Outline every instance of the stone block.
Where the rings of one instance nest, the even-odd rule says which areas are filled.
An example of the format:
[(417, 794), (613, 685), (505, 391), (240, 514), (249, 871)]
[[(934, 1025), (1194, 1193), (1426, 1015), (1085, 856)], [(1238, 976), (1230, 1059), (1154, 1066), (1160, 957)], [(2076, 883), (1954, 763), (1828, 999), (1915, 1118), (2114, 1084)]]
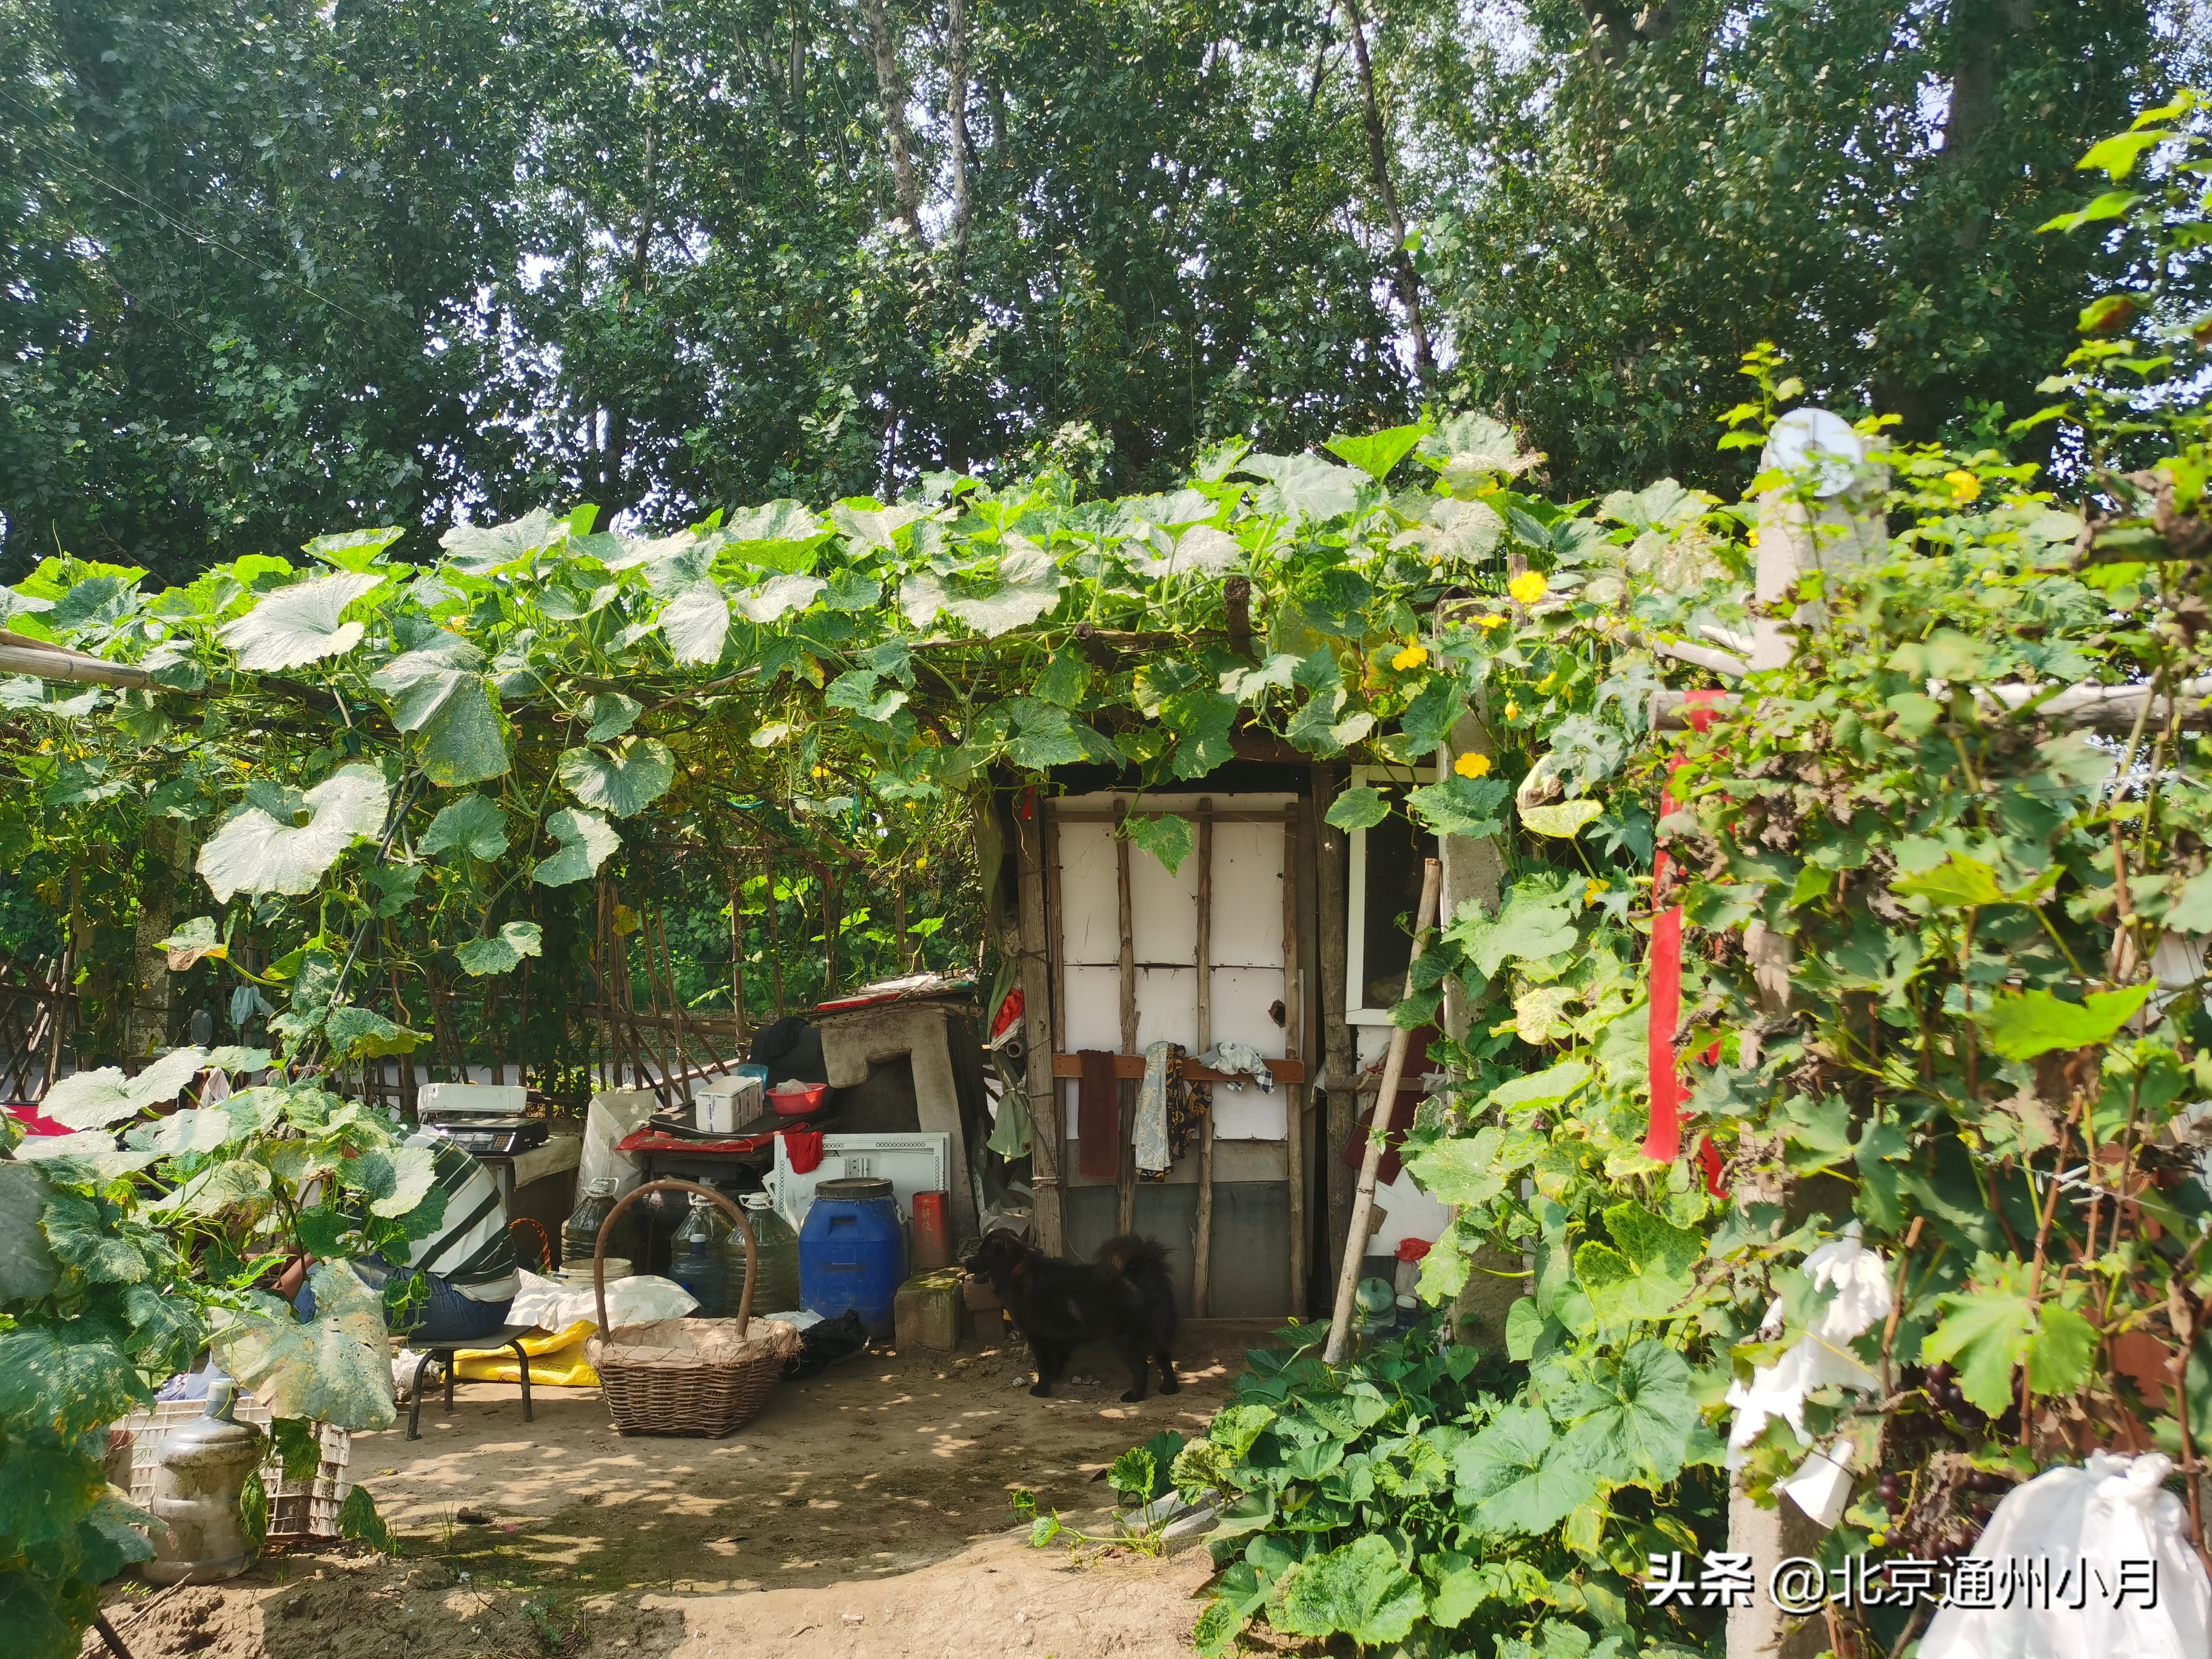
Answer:
[(955, 1269), (944, 1269), (908, 1279), (895, 1293), (894, 1316), (896, 1343), (901, 1349), (914, 1347), (929, 1351), (949, 1352), (959, 1347), (963, 1310), (961, 1292), (961, 1275)]

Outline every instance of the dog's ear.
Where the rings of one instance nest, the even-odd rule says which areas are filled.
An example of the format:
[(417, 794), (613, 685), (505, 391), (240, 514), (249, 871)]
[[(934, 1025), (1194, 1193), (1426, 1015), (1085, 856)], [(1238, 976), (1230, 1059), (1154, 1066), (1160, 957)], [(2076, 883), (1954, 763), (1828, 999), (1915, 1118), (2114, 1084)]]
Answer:
[(1028, 1271), (1029, 1262), (1024, 1259), (1018, 1258), (1011, 1264), (1009, 1271), (1012, 1276), (1017, 1277), (1024, 1276)]

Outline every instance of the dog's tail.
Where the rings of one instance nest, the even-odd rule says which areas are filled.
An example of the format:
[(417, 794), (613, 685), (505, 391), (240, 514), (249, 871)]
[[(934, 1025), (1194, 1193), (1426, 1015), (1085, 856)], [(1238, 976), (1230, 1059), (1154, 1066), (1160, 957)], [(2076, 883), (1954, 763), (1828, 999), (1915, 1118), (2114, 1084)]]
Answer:
[(1139, 1285), (1167, 1285), (1170, 1279), (1166, 1249), (1159, 1242), (1128, 1233), (1109, 1239), (1099, 1250), (1095, 1260), (1103, 1274), (1123, 1277)]

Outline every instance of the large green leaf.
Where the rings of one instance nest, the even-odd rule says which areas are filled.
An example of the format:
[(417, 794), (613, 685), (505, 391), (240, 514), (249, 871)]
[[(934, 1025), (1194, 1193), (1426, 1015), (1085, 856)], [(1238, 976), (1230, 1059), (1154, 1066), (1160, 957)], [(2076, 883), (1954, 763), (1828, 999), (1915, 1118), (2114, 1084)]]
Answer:
[(1288, 457), (1256, 453), (1245, 457), (1237, 470), (1269, 480), (1269, 488), (1261, 492), (1258, 505), (1262, 511), (1322, 523), (1351, 512), (1358, 502), (1361, 474), (1308, 455)]
[(258, 806), (248, 806), (227, 821), (200, 850), (196, 866), (219, 902), (227, 902), (236, 892), (307, 894), (354, 842), (379, 832), (389, 800), (382, 776), (368, 766), (346, 767), (305, 793), (304, 805), (313, 815), (305, 827), (282, 823)]
[(193, 1046), (169, 1051), (129, 1078), (117, 1066), (76, 1073), (58, 1080), (45, 1097), (40, 1110), (44, 1115), (72, 1129), (98, 1129), (136, 1115), (148, 1107), (175, 1097), (206, 1064), (207, 1052)]
[(1383, 822), (1389, 816), (1389, 805), (1381, 790), (1369, 786), (1346, 789), (1338, 795), (1325, 815), (1327, 823), (1348, 832), (1370, 829)]
[(1589, 1081), (1592, 1074), (1590, 1066), (1582, 1060), (1568, 1060), (1539, 1072), (1508, 1080), (1494, 1088), (1486, 1100), (1488, 1107), (1538, 1106), (1553, 1104), (1567, 1098)]
[(590, 749), (572, 749), (562, 754), (558, 765), (559, 780), (583, 805), (606, 812), (617, 818), (635, 816), (666, 792), (673, 781), (675, 766), (672, 752), (657, 738), (631, 740), (620, 751)]
[(464, 970), (474, 977), (509, 972), (526, 957), (542, 955), (542, 927), (536, 922), (508, 921), (495, 935), (467, 940), (456, 947), (455, 956)]
[(823, 591), (825, 584), (818, 578), (799, 574), (784, 574), (775, 577), (732, 597), (730, 603), (736, 611), (757, 625), (765, 626), (776, 623), (787, 614), (810, 607)]
[(1699, 1413), (1691, 1391), (1691, 1370), (1681, 1354), (1657, 1341), (1646, 1338), (1632, 1345), (1617, 1363), (1601, 1357), (1590, 1377), (1567, 1401), (1564, 1413), (1573, 1420), (1570, 1438), (1578, 1455), (1609, 1485), (1638, 1483), (1656, 1486), (1673, 1480), (1681, 1469)]
[(419, 853), (433, 855), (456, 850), (488, 862), (506, 852), (509, 841), (506, 815), (496, 803), (483, 796), (471, 793), (453, 801), (440, 811), (416, 847)]
[(309, 1278), (318, 1316), (311, 1322), (301, 1322), (289, 1305), (265, 1293), (252, 1293), (252, 1311), (219, 1310), (211, 1346), (226, 1370), (280, 1417), (307, 1418), (356, 1431), (388, 1427), (395, 1419), (389, 1346), (380, 1299), (343, 1265), (317, 1263)]
[(1595, 1499), (1599, 1477), (1574, 1453), (1571, 1443), (1555, 1437), (1546, 1413), (1532, 1407), (1508, 1406), (1460, 1448), (1455, 1459), (1458, 1501), (1480, 1528), (1495, 1533), (1544, 1534), (1576, 1509)]
[(15, 1163), (0, 1163), (0, 1305), (35, 1301), (51, 1293), (58, 1279), (59, 1266), (40, 1228), (40, 1220), (48, 1191), (44, 1176), (36, 1168)]
[(1472, 780), (1455, 775), (1410, 792), (1407, 804), (1439, 836), (1477, 840), (1497, 835), (1502, 826), (1497, 814), (1508, 792), (1504, 780), (1493, 778)]
[(2081, 1003), (2066, 1002), (2042, 989), (2017, 994), (1999, 992), (1982, 1018), (1988, 1032), (1990, 1047), (2002, 1058), (2023, 1061), (2048, 1052), (2074, 1049), (2109, 1042), (2141, 1008), (2156, 987), (2147, 982), (2117, 990), (2087, 994)]
[(731, 613), (728, 601), (713, 580), (706, 578), (682, 588), (663, 605), (659, 623), (672, 657), (679, 664), (710, 664), (719, 660), (730, 629)]
[(372, 684), (394, 698), (393, 720), (400, 731), (419, 732), (425, 775), (441, 787), (457, 787), (504, 775), (509, 763), (505, 738), (478, 648), (453, 635), (442, 634), (387, 663), (372, 677)]
[(101, 1200), (59, 1188), (50, 1191), (40, 1224), (57, 1259), (93, 1283), (130, 1285), (143, 1281), (149, 1275), (149, 1265), (137, 1243), (119, 1229), (120, 1212)]
[(1426, 428), (1420, 424), (1401, 426), (1364, 436), (1339, 435), (1328, 440), (1322, 447), (1341, 459), (1381, 483), (1425, 435)]
[(1371, 1534), (1308, 1559), (1291, 1574), (1269, 1613), (1270, 1622), (1286, 1633), (1321, 1638), (1343, 1632), (1364, 1646), (1402, 1641), (1426, 1611), (1426, 1599), (1418, 1581), (1401, 1565), (1395, 1551), (1385, 1539)]
[(1157, 816), (1135, 812), (1126, 820), (1129, 841), (1156, 858), (1171, 875), (1176, 873), (1195, 843), (1189, 821), (1171, 813)]
[(220, 1151), (239, 1133), (239, 1125), (230, 1112), (220, 1105), (177, 1111), (132, 1129), (128, 1139), (132, 1146), (149, 1146), (167, 1157)]
[[(787, 572), (808, 570), (814, 565), (816, 548), (832, 533), (830, 528), (798, 501), (783, 499), (734, 513), (726, 519), (720, 533), (733, 556), (754, 566)], [(902, 522), (921, 516), (919, 508), (903, 507), (888, 510), (890, 514), (903, 514)], [(859, 515), (848, 514), (841, 523), (852, 523)], [(888, 545), (888, 535), (881, 544)]]
[(1447, 935), (1461, 944), (1485, 977), (1495, 975), (1502, 963), (1510, 959), (1540, 960), (1569, 950), (1577, 939), (1571, 901), (1564, 890), (1540, 882), (1522, 880), (1510, 890), (1495, 920), (1483, 914), (1480, 901), (1469, 900), (1461, 909)]
[(544, 508), (535, 508), (517, 520), (487, 528), (459, 524), (441, 536), (441, 542), (456, 568), (467, 574), (483, 576), (525, 562), (537, 552), (568, 538), (571, 523), (565, 518), (556, 519)]
[(1638, 1205), (1626, 1202), (1604, 1211), (1604, 1219), (1614, 1243), (1584, 1243), (1574, 1254), (1574, 1271), (1601, 1323), (1610, 1326), (1666, 1317), (1690, 1294), (1692, 1270), (1705, 1251), (1701, 1235), (1676, 1226)]
[(562, 809), (549, 815), (544, 824), (544, 831), (560, 845), (556, 853), (537, 864), (532, 879), (540, 885), (560, 886), (590, 878), (621, 842), (621, 836), (597, 815), (569, 809)]
[(401, 1027), (374, 1010), (356, 1006), (342, 1006), (331, 1011), (323, 1026), (333, 1054), (340, 1058), (374, 1058), (409, 1053), (429, 1041), (428, 1034)]
[(0, 1425), (15, 1433), (70, 1437), (116, 1422), (151, 1395), (152, 1391), (109, 1334), (97, 1329), (75, 1329), (64, 1325), (65, 1341), (46, 1328), (26, 1328), (0, 1333)]
[(1526, 828), (1547, 836), (1571, 839), (1602, 813), (1602, 805), (1593, 799), (1581, 799), (1521, 809), (1520, 818)]
[(364, 635), (363, 623), (340, 620), (344, 609), (383, 585), (382, 576), (368, 574), (338, 574), (309, 580), (274, 592), (221, 631), (223, 639), (237, 653), (240, 668), (258, 672), (279, 672), (300, 667), (352, 649)]
[(100, 1464), (74, 1449), (17, 1440), (0, 1442), (0, 1535), (18, 1550), (52, 1545), (73, 1534), (80, 1522), (89, 1515), (104, 1493), (106, 1484)]

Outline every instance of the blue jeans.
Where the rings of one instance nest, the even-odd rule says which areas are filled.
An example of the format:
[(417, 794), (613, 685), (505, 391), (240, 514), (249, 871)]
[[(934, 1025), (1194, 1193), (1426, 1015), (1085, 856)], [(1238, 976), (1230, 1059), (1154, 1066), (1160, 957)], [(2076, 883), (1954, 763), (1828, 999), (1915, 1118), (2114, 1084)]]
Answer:
[[(430, 1347), (481, 1340), (493, 1335), (505, 1325), (513, 1297), (493, 1302), (473, 1299), (455, 1290), (444, 1276), (428, 1273), (417, 1275), (427, 1285), (430, 1295), (427, 1304), (418, 1300), (392, 1316), (392, 1330), (415, 1347)], [(391, 1269), (380, 1257), (365, 1257), (355, 1266), (378, 1289)], [(294, 1302), (302, 1318), (314, 1318), (315, 1304), (312, 1291), (304, 1285)]]

